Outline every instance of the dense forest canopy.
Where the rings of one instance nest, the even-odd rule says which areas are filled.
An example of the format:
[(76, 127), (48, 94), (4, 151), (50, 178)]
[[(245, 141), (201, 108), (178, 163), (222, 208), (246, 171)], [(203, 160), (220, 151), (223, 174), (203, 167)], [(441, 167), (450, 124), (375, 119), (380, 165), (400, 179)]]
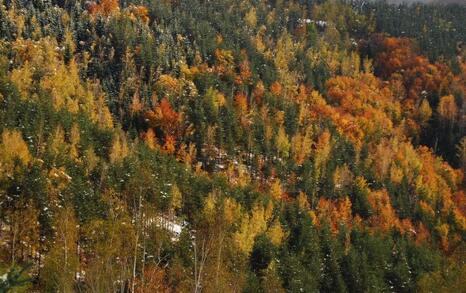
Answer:
[(54, 0), (0, 0), (0, 292), (439, 292), (462, 292), (466, 273), (466, 200), (465, 196), (466, 144), (466, 7), (461, 5), (389, 4), (385, 1), (295, 0), (102, 0), (92, 1)]
[[(386, 2), (388, 2), (392, 4), (414, 4), (418, 3), (431, 4), (444, 4), (442, 5), (451, 4), (463, 4), (464, 6), (465, 2), (462, 0), (390, 0)], [(380, 1), (380, 0), (375, 0), (376, 1)], [(382, 1), (384, 1), (385, 0), (381, 0)]]

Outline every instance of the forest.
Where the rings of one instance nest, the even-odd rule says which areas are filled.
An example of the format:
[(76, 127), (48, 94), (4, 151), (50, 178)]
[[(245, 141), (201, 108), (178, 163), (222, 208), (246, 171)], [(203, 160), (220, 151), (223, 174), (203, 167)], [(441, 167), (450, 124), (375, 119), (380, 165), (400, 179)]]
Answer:
[(390, 4), (385, 1), (299, 0), (0, 0), (0, 292), (89, 292), (93, 293), (254, 292), (465, 292), (466, 268), (466, 5)]

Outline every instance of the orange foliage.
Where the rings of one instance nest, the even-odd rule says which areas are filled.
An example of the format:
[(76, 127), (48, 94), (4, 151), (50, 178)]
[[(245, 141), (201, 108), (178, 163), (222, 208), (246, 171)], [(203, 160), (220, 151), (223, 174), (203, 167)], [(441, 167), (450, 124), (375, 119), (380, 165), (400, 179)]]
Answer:
[(146, 112), (145, 115), (146, 120), (151, 127), (160, 127), (166, 135), (174, 135), (178, 134), (180, 125), (181, 115), (175, 111), (173, 109), (169, 101), (165, 98), (160, 101), (160, 102), (155, 108), (154, 110)]
[(331, 135), (329, 131), (327, 130), (325, 130), (318, 138), (316, 146), (316, 152), (325, 153), (324, 157), (325, 156), (326, 157), (329, 155), (330, 149), (329, 150), (330, 145)]
[(430, 205), (426, 202), (422, 200), (419, 201), (419, 206), (421, 210), (424, 214), (429, 216), (433, 218), (435, 217), (435, 212)]
[(453, 199), (455, 204), (455, 206), (453, 211), (454, 219), (457, 225), (462, 231), (466, 231), (466, 196), (463, 190), (457, 191)]
[(391, 204), (389, 196), (386, 190), (384, 188), (383, 190), (375, 191), (369, 195), (368, 200), (371, 206), (373, 213), (370, 218), (369, 221), (372, 227), (379, 229), (385, 232), (395, 228), (402, 232), (405, 232), (407, 228), (411, 226), (410, 222), (404, 222), (403, 224), (397, 216), (396, 213)]
[(130, 106), (130, 111), (131, 115), (133, 115), (140, 112), (143, 108), (143, 106), (144, 106), (139, 97), (139, 94), (136, 92), (133, 97)]
[(256, 103), (256, 104), (260, 105), (265, 92), (265, 88), (263, 83), (261, 82), (263, 81), (259, 81), (256, 85), (254, 89), (252, 94), (254, 99)]
[(235, 99), (235, 104), (238, 110), (242, 113), (246, 113), (248, 109), (248, 105), (247, 96), (242, 92), (238, 92), (235, 96), (234, 101)]
[(277, 81), (275, 81), (270, 87), (270, 91), (273, 95), (278, 96), (282, 93), (282, 88), (281, 84)]
[(327, 82), (328, 96), (330, 101), (335, 107), (325, 105), (325, 101), (320, 102), (318, 106), (320, 114), (330, 117), (337, 126), (340, 131), (348, 136), (354, 143), (359, 144), (364, 136), (368, 136), (384, 134), (390, 134), (396, 121), (392, 119), (401, 116), (401, 108), (399, 103), (393, 99), (393, 96), (389, 88), (384, 86), (376, 77), (371, 74), (363, 74), (357, 79), (343, 76), (332, 78)]
[(306, 100), (306, 99), (309, 94), (309, 87), (308, 89), (305, 85), (301, 84), (298, 89), (298, 93), (296, 97), (296, 99), (298, 102), (302, 102)]
[(440, 244), (441, 248), (445, 251), (448, 251), (450, 245), (449, 241), (449, 237), (450, 231), (448, 224), (440, 224), (436, 226), (436, 230), (440, 237)]
[(416, 243), (419, 244), (423, 243), (429, 240), (431, 236), (429, 230), (425, 227), (423, 223), (419, 223), (418, 227), (416, 228), (415, 235)]
[(99, 3), (93, 2), (88, 6), (88, 10), (91, 15), (97, 15), (108, 16), (113, 14), (119, 11), (119, 1), (117, 0), (101, 0)]
[(171, 154), (175, 153), (176, 147), (175, 149), (176, 143), (176, 142), (175, 138), (171, 135), (166, 135), (165, 138), (165, 143), (163, 147), (163, 151), (169, 154)]
[(374, 155), (373, 164), (374, 173), (376, 174), (377, 178), (383, 179), (387, 176), (391, 166), (390, 166), (393, 159), (392, 157), (393, 153), (389, 140), (384, 140), (379, 144), (377, 145), (373, 151)]
[(241, 78), (244, 83), (248, 82), (248, 80), (252, 77), (252, 73), (250, 69), (249, 61), (246, 58), (240, 65), (240, 74)]
[(170, 288), (166, 282), (166, 275), (165, 270), (156, 266), (147, 266), (144, 271), (144, 279), (142, 280), (139, 279), (136, 284), (135, 293), (150, 293), (154, 292), (165, 293), (171, 292)]
[(380, 71), (381, 76), (385, 78), (389, 78), (393, 73), (398, 72), (414, 65), (416, 55), (413, 49), (412, 44), (410, 40), (406, 38), (402, 38), (388, 37), (386, 38), (381, 35), (377, 35), (373, 40), (376, 46), (380, 47), (381, 52), (377, 55), (375, 60), (376, 64)]
[(456, 206), (463, 216), (466, 217), (466, 195), (464, 191), (462, 189), (455, 194), (454, 201)]
[(381, 35), (377, 35), (372, 40), (379, 52), (375, 57), (375, 64), (382, 78), (387, 79), (398, 79), (401, 75), (406, 92), (408, 98), (418, 100), (423, 94), (434, 93), (438, 93), (450, 85), (453, 78), (453, 75), (448, 67), (444, 64), (437, 63), (432, 65), (427, 58), (417, 54), (412, 42), (406, 38), (385, 37)]
[(129, 11), (131, 15), (142, 20), (143, 22), (147, 24), (149, 21), (149, 12), (147, 8), (147, 7), (140, 5), (138, 6), (132, 5), (129, 7)]
[(242, 56), (244, 60), (240, 63), (239, 68), (239, 70), (240, 72), (235, 81), (236, 84), (240, 85), (244, 84), (248, 84), (252, 76), (252, 73), (250, 69), (250, 64), (247, 58), (247, 56), (246, 52), (242, 51)]
[(436, 157), (427, 147), (421, 147), (418, 150), (419, 160), (423, 163), (417, 166), (421, 167), (418, 169), (420, 174), (419, 179), (416, 183), (416, 188), (428, 202), (433, 204), (440, 202), (442, 209), (441, 208), (442, 215), (446, 217), (450, 212), (454, 206), (453, 199), (452, 189), (454, 186), (458, 186), (462, 179), (462, 176), (455, 170), (445, 162)]
[(331, 229), (334, 233), (338, 232), (340, 225), (345, 225), (350, 228), (352, 223), (351, 201), (347, 196), (343, 199), (333, 201), (321, 197), (318, 202), (317, 211), (318, 222), (323, 223), (327, 222), (331, 225)]

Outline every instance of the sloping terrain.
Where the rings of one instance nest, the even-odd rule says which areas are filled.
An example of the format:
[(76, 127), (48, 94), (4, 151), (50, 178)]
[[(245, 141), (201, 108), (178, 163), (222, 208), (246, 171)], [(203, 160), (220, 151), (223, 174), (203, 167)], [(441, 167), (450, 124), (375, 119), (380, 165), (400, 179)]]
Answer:
[(1, 1), (0, 12), (0, 291), (35, 292), (461, 292), (465, 277), (466, 201), (465, 197), (466, 143), (466, 65), (465, 61), (466, 7), (426, 5), (398, 6), (388, 4), (335, 1), (156, 0), (148, 1), (17, 1)]

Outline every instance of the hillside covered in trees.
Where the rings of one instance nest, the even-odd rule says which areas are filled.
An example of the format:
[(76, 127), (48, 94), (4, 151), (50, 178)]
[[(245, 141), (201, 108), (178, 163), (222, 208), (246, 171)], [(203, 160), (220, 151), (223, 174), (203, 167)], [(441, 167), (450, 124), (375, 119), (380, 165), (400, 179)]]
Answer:
[(466, 6), (396, 5), (381, 2), (326, 0), (113, 0), (82, 1), (70, 0), (0, 0), (0, 292), (122, 292), (463, 292), (466, 275), (466, 132)]

